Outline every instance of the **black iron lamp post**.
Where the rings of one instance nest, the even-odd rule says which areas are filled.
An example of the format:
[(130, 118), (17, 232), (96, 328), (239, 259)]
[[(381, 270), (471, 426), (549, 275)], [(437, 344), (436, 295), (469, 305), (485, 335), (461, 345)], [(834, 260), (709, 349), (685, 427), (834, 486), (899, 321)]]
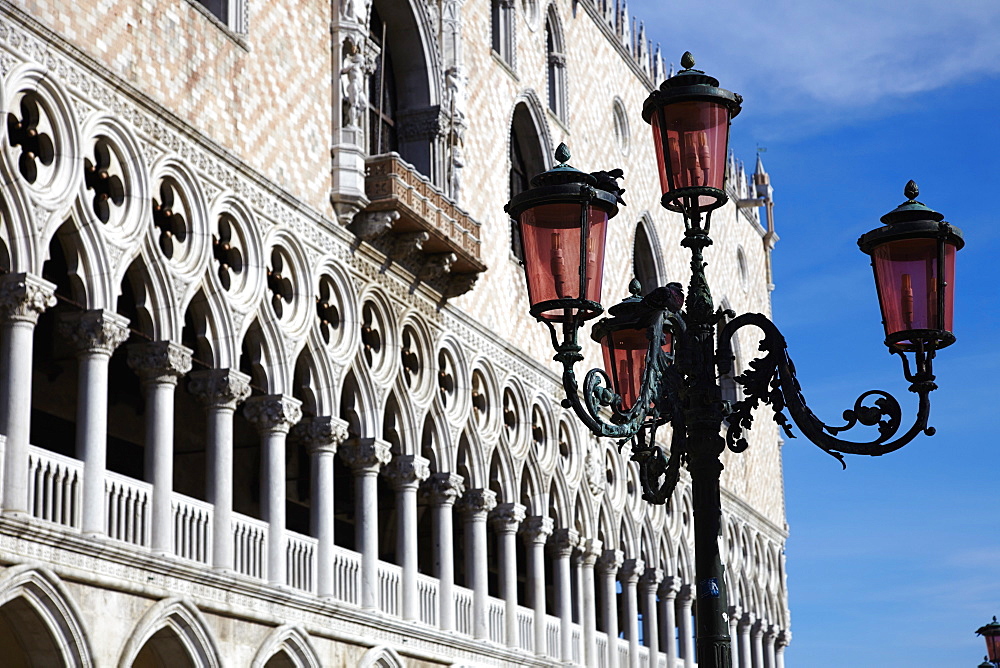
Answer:
[[(736, 316), (715, 307), (706, 277), (703, 250), (710, 245), (711, 213), (729, 200), (723, 189), (730, 119), (739, 113), (743, 98), (719, 87), (717, 80), (696, 69), (688, 52), (681, 61), (684, 69), (655, 89), (644, 104), (643, 117), (652, 126), (665, 209), (682, 213), (686, 227), (681, 245), (691, 250), (691, 270), (686, 299), (678, 282), (657, 288), (642, 297), (637, 280), (630, 285), (631, 297), (608, 309), (609, 316), (592, 325), (592, 338), (602, 344), (606, 369), (589, 370), (580, 389), (573, 366), (583, 359), (578, 333), (585, 321), (603, 314), (600, 298), (606, 228), (621, 202), (620, 170), (587, 174), (568, 166), (569, 152), (562, 144), (556, 154), (559, 166), (533, 179), (532, 188), (514, 197), (504, 209), (519, 222), (532, 314), (550, 329), (556, 361), (563, 365), (564, 407), (571, 408), (593, 433), (631, 444), (631, 459), (638, 462), (644, 500), (661, 504), (669, 501), (683, 463), (691, 474), (694, 510), (698, 661), (703, 668), (728, 668), (731, 663), (724, 570), (719, 552), (721, 455), (726, 447), (737, 453), (749, 447), (745, 435), (761, 402), (771, 405), (775, 420), (793, 437), (785, 411), (809, 440), (844, 463), (843, 454), (881, 455), (903, 446), (919, 433), (934, 434), (929, 425), (929, 392), (936, 388), (931, 364), (936, 350), (951, 344), (954, 255), (964, 245), (960, 231), (943, 221), (943, 216), (916, 201), (916, 184), (906, 184), (907, 201), (881, 219), (884, 225), (862, 236), (858, 245), (871, 256), (889, 351), (902, 357), (904, 374), (920, 401), (914, 424), (899, 436), (903, 413), (895, 398), (879, 389), (861, 394), (838, 427), (822, 423), (805, 404), (782, 334), (766, 316), (752, 313)], [(732, 336), (745, 325), (762, 329), (761, 355), (736, 379), (743, 387), (744, 398), (732, 404), (723, 401), (718, 377), (732, 371)], [(874, 427), (878, 435), (866, 442), (844, 441), (838, 436), (858, 425)], [(656, 442), (657, 429), (670, 426), (669, 457)]]
[(994, 615), (992, 622), (985, 625), (977, 629), (976, 633), (984, 637), (987, 647), (987, 657), (984, 657), (984, 663), (979, 665), (989, 668), (994, 668), (1000, 665), (1000, 623)]

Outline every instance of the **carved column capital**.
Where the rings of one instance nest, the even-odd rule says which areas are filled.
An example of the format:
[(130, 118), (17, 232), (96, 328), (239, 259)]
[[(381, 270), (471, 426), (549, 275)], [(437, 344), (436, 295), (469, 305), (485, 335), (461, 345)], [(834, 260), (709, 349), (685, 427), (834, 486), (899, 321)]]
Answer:
[(491, 513), (490, 520), (495, 530), (499, 533), (512, 534), (517, 532), (526, 515), (526, 509), (524, 505), (516, 503), (506, 503), (498, 505)]
[(494, 509), (496, 505), (496, 494), (491, 490), (481, 488), (466, 491), (458, 503), (458, 510), (468, 520), (484, 519), (490, 511)]
[(639, 581), (640, 586), (644, 592), (654, 592), (658, 591), (661, 582), (664, 576), (663, 569), (652, 567), (646, 567)]
[(338, 450), (341, 457), (356, 475), (373, 472), (377, 473), (392, 458), (390, 443), (380, 439), (367, 438), (365, 439), (351, 439), (342, 444)]
[(747, 629), (750, 629), (754, 627), (756, 620), (756, 615), (753, 613), (748, 611), (743, 613), (743, 614), (739, 621), (739, 627), (741, 632)]
[(266, 396), (252, 397), (246, 400), (243, 411), (247, 419), (261, 432), (269, 432), (288, 433), (293, 426), (302, 419), (301, 402), (297, 399), (283, 395), (268, 395)]
[(133, 344), (127, 347), (127, 361), (129, 366), (139, 377), (143, 384), (152, 383), (167, 383), (176, 384), (177, 380), (191, 370), (192, 362), (192, 351), (184, 346), (168, 341), (157, 341)]
[(447, 472), (439, 472), (430, 475), (422, 487), (424, 498), (433, 506), (453, 506), (456, 501), (464, 492), (464, 486), (462, 477), (456, 474)]
[(619, 580), (623, 583), (633, 584), (637, 583), (644, 571), (645, 565), (643, 559), (629, 559), (624, 560), (618, 574)]
[(329, 416), (304, 418), (291, 429), (291, 437), (300, 442), (304, 443), (310, 454), (335, 454), (339, 445), (343, 443), (348, 437), (348, 423), (341, 418)]
[(57, 301), (54, 295), (56, 286), (48, 281), (27, 273), (7, 274), (0, 278), (0, 318), (7, 322), (14, 322), (19, 321), (33, 324), (37, 323), (38, 316), (45, 310), (54, 306)]
[(388, 479), (393, 489), (397, 491), (402, 491), (408, 489), (416, 490), (422, 481), (430, 475), (429, 460), (419, 455), (399, 455), (392, 458), (382, 472)]
[(572, 529), (566, 528), (561, 528), (553, 531), (551, 536), (548, 541), (548, 546), (551, 552), (558, 558), (569, 558), (578, 544), (580, 539), (578, 532)]
[(226, 408), (233, 409), (250, 395), (250, 376), (233, 369), (210, 369), (194, 371), (189, 374), (188, 390), (200, 400), (206, 407)]
[(776, 639), (779, 632), (779, 628), (777, 625), (769, 623), (765, 623), (763, 631), (766, 642), (774, 642)]
[(525, 543), (529, 547), (536, 544), (544, 544), (552, 533), (554, 525), (552, 518), (544, 516), (537, 515), (528, 517), (521, 523), (520, 533)]
[(578, 544), (578, 549), (576, 553), (577, 563), (584, 566), (593, 567), (603, 552), (603, 546), (601, 540), (593, 538), (581, 538)]
[(624, 554), (621, 550), (611, 549), (603, 551), (596, 563), (596, 568), (601, 575), (605, 575), (610, 574), (616, 576), (618, 571), (624, 560)]
[(107, 310), (99, 309), (88, 311), (61, 314), (57, 327), (60, 334), (69, 340), (78, 355), (85, 354), (101, 354), (109, 357), (129, 336), (129, 320), (123, 316)]
[(782, 649), (790, 644), (792, 639), (792, 635), (791, 631), (787, 630), (780, 630), (777, 635), (776, 642), (776, 647)]
[(757, 618), (753, 623), (751, 627), (751, 633), (752, 637), (756, 638), (760, 638), (764, 635), (765, 629), (766, 624), (762, 618)]
[(740, 619), (742, 616), (742, 608), (738, 605), (730, 605), (727, 611), (729, 616), (731, 620), (738, 624)]
[(675, 598), (679, 592), (682, 585), (680, 578), (675, 576), (665, 576), (658, 591), (659, 595), (665, 598)]

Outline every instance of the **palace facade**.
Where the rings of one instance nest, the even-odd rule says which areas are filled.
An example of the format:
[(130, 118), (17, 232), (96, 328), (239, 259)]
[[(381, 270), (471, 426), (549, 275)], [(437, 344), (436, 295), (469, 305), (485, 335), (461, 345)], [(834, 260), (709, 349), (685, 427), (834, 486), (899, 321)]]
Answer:
[[(687, 275), (680, 217), (661, 209), (651, 134), (639, 115), (643, 99), (667, 74), (662, 56), (623, 7), (607, 0), (0, 0), (0, 653), (6, 666), (592, 666), (695, 667), (691, 483), (685, 474), (669, 507), (645, 504), (627, 448), (593, 437), (566, 408), (547, 330), (530, 318), (517, 234), (502, 205), (552, 164), (555, 146), (565, 141), (581, 170), (624, 168), (627, 206), (609, 223), (603, 302), (618, 302), (634, 275), (647, 289)], [(774, 423), (760, 419), (745, 453), (724, 455), (722, 536), (735, 660), (741, 668), (781, 668), (790, 637), (784, 562), (785, 524), (780, 440)], [(730, 203), (716, 214), (708, 270), (719, 305), (770, 314), (770, 254), (775, 241), (770, 180), (759, 160), (752, 175), (733, 157), (727, 166)], [(757, 346), (741, 332), (736, 367), (745, 368)], [(587, 341), (588, 368), (601, 365), (599, 348)], [(729, 398), (738, 396), (732, 377), (722, 379)]]

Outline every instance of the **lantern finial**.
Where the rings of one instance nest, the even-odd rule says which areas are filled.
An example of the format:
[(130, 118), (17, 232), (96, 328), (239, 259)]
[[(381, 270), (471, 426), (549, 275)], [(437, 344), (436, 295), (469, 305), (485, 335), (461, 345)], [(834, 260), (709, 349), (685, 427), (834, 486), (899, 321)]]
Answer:
[(565, 143), (560, 143), (555, 152), (555, 158), (557, 162), (563, 164), (567, 163), (571, 156), (570, 151), (568, 147)]
[(915, 181), (911, 179), (906, 185), (904, 189), (904, 194), (910, 201), (914, 201), (919, 194), (919, 189)]
[(692, 69), (695, 64), (695, 60), (693, 56), (690, 51), (686, 51), (682, 56), (680, 61), (681, 65), (684, 69)]
[(640, 282), (637, 278), (633, 278), (630, 282), (628, 289), (631, 295), (635, 297), (639, 297), (642, 291), (642, 287)]

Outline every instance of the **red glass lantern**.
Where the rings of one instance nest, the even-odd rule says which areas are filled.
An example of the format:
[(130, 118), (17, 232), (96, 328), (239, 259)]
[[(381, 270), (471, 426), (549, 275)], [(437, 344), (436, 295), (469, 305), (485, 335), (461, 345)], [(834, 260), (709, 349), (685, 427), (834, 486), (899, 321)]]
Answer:
[(652, 336), (659, 330), (658, 340), (662, 351), (667, 354), (672, 354), (673, 336), (669, 328), (663, 324), (659, 309), (649, 306), (638, 294), (640, 290), (637, 281), (632, 281), (632, 296), (609, 309), (611, 317), (603, 319), (593, 326), (591, 338), (601, 344), (606, 375), (611, 379), (612, 389), (622, 400), (621, 409), (626, 412), (634, 406), (640, 395)]
[(694, 60), (690, 53), (685, 53), (680, 62), (685, 69), (663, 82), (658, 90), (653, 91), (644, 103), (643, 117), (652, 127), (663, 197), (661, 201), (666, 208), (677, 211), (706, 211), (719, 207), (729, 199), (724, 192), (724, 185), (730, 121), (740, 112), (742, 97), (719, 87), (719, 81), (694, 68)]
[(1000, 662), (1000, 622), (997, 621), (997, 617), (995, 615), (992, 622), (978, 629), (976, 633), (984, 637), (987, 645), (988, 657), (990, 661), (995, 663)]
[(880, 219), (885, 225), (862, 236), (858, 242), (861, 249), (871, 257), (887, 343), (892, 352), (941, 349), (954, 342), (953, 318), (955, 268), (955, 254), (964, 244), (961, 231), (943, 220), (945, 216), (914, 200), (920, 191), (912, 180), (905, 187), (906, 202)]
[(618, 211), (616, 194), (606, 190), (594, 175), (584, 173), (566, 164), (571, 154), (564, 143), (556, 150), (556, 160), (560, 162), (555, 168), (533, 178), (531, 188), (515, 196), (505, 208), (511, 217), (517, 219), (523, 252), (531, 314), (538, 319), (556, 322), (575, 322), (595, 317), (604, 311), (600, 304), (607, 223)]

